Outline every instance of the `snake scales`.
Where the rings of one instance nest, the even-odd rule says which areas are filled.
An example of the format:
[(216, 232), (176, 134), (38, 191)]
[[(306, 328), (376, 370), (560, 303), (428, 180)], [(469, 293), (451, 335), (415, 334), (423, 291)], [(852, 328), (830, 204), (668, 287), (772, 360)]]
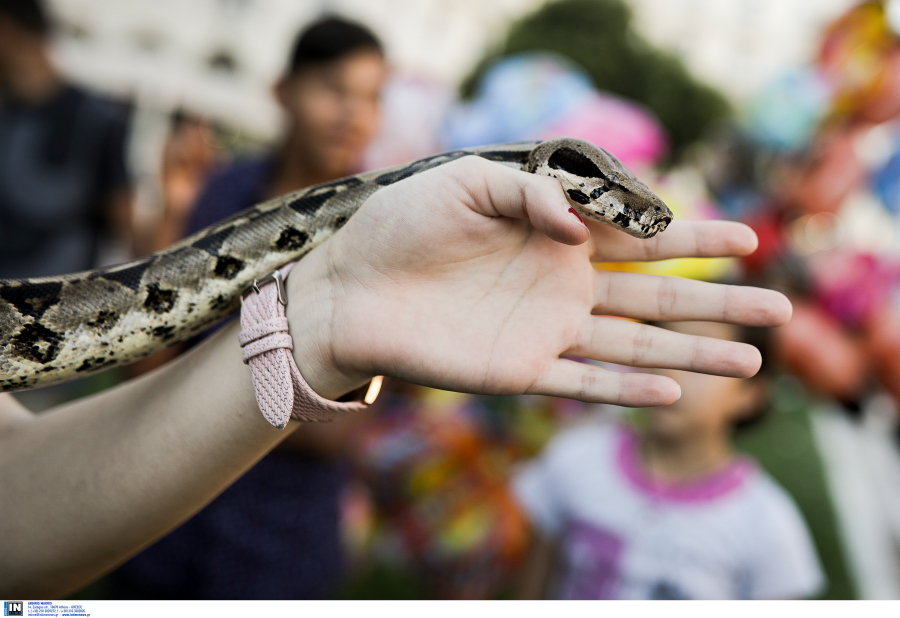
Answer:
[(194, 335), (238, 310), (240, 295), (256, 278), (304, 255), (336, 232), (370, 195), (382, 187), (467, 155), (475, 155), (519, 169), (559, 179), (571, 203), (584, 217), (608, 223), (636, 237), (648, 238), (665, 229), (672, 218), (671, 210), (613, 156), (589, 143), (565, 137), (540, 143), (504, 144), (446, 153), (391, 168), (353, 176), (272, 199), (248, 209), (155, 254), (113, 267), (56, 277), (0, 280), (0, 391), (13, 391), (73, 379), (139, 359)]

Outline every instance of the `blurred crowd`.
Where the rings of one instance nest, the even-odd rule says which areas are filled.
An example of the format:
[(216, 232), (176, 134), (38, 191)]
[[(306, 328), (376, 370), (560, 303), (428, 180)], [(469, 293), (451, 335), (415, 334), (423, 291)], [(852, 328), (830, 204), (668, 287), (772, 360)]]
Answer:
[[(617, 0), (555, 0), (513, 25), (503, 45), (477, 66), (462, 91), (423, 76), (390, 73), (382, 42), (361, 23), (325, 15), (299, 32), (272, 93), (286, 119), (279, 140), (267, 145), (242, 139), (199, 109), (173, 110), (151, 197), (138, 193), (128, 143), (140, 136), (130, 101), (115, 101), (69, 82), (51, 58), (52, 17), (38, 0), (0, 0), (0, 278), (35, 277), (78, 271), (156, 251), (262, 200), (341, 177), (457, 148), (568, 135), (590, 141), (613, 153), (667, 202), (678, 219), (735, 219), (749, 224), (760, 238), (759, 250), (744, 260), (681, 260), (644, 264), (597, 264), (599, 268), (773, 287), (791, 296), (793, 321), (771, 333), (709, 324), (659, 324), (661, 328), (753, 343), (764, 353), (761, 375), (748, 381), (669, 371), (682, 384), (683, 398), (665, 409), (631, 410), (539, 397), (474, 397), (389, 381), (376, 406), (363, 415), (298, 431), (192, 519), (85, 593), (117, 598), (715, 598), (900, 597), (900, 564), (893, 549), (900, 541), (900, 200), (900, 2), (861, 2), (830, 23), (809, 65), (794, 67), (738, 110), (630, 30), (627, 7)], [(815, 447), (780, 466), (771, 449), (788, 415)], [(181, 347), (135, 363), (123, 377), (135, 376), (172, 359)], [(157, 201), (153, 217), (136, 206), (143, 198)]]

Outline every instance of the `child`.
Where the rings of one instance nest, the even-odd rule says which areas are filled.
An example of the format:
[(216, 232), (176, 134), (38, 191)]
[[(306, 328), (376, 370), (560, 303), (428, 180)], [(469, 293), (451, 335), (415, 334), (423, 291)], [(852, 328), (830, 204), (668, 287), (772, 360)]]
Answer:
[[(733, 453), (729, 438), (734, 425), (758, 414), (766, 397), (763, 377), (745, 380), (661, 369), (681, 384), (683, 396), (673, 405), (649, 410), (648, 427), (639, 433), (623, 424), (586, 424), (571, 429), (553, 440), (539, 459), (529, 464), (513, 481), (513, 489), (535, 526), (536, 540), (524, 572), (521, 593), (524, 598), (550, 597), (573, 599), (730, 599), (795, 598), (812, 596), (823, 586), (823, 576), (810, 538), (800, 514), (788, 495), (751, 460)], [(724, 324), (692, 323), (678, 325), (679, 332), (734, 340), (739, 329)]]

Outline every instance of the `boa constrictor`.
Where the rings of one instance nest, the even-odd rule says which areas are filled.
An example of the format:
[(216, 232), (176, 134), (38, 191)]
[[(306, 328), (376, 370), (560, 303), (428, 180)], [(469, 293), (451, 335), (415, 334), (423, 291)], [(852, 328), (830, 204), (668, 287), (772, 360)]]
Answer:
[(558, 178), (572, 205), (584, 217), (610, 224), (636, 237), (648, 238), (667, 228), (673, 213), (613, 155), (584, 141), (562, 138), (548, 141), (497, 145), (446, 153), (391, 168), (353, 176), (293, 193), (254, 206), (155, 254), (113, 267), (56, 277), (0, 280), (0, 391), (13, 391), (73, 379), (138, 359), (193, 336), (238, 310), (240, 294), (259, 277), (304, 255), (335, 233), (372, 194), (384, 186), (467, 155), (476, 155), (520, 170)]

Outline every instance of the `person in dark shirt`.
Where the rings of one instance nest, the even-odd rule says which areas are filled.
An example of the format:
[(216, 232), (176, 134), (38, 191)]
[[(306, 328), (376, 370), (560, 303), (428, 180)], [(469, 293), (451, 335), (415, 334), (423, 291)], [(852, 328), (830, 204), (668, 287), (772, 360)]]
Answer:
[(37, 0), (0, 0), (0, 278), (47, 276), (88, 269), (96, 264), (99, 243), (105, 234), (115, 234), (127, 241), (130, 237), (130, 193), (125, 161), (126, 116), (121, 108), (65, 81), (51, 63), (48, 46), (49, 21)]
[[(111, 579), (112, 595), (122, 598), (293, 599), (327, 598), (333, 595), (342, 573), (338, 504), (343, 475), (339, 459), (349, 431), (363, 416), (359, 415), (333, 423), (307, 424), (191, 520), (119, 569)], [(378, 124), (380, 91), (387, 72), (380, 43), (366, 28), (332, 17), (312, 25), (296, 41), (287, 73), (277, 84), (274, 91), (289, 121), (285, 137), (272, 155), (240, 161), (212, 175), (192, 214), (187, 233), (192, 233), (268, 198), (354, 173), (366, 146), (374, 136)]]

